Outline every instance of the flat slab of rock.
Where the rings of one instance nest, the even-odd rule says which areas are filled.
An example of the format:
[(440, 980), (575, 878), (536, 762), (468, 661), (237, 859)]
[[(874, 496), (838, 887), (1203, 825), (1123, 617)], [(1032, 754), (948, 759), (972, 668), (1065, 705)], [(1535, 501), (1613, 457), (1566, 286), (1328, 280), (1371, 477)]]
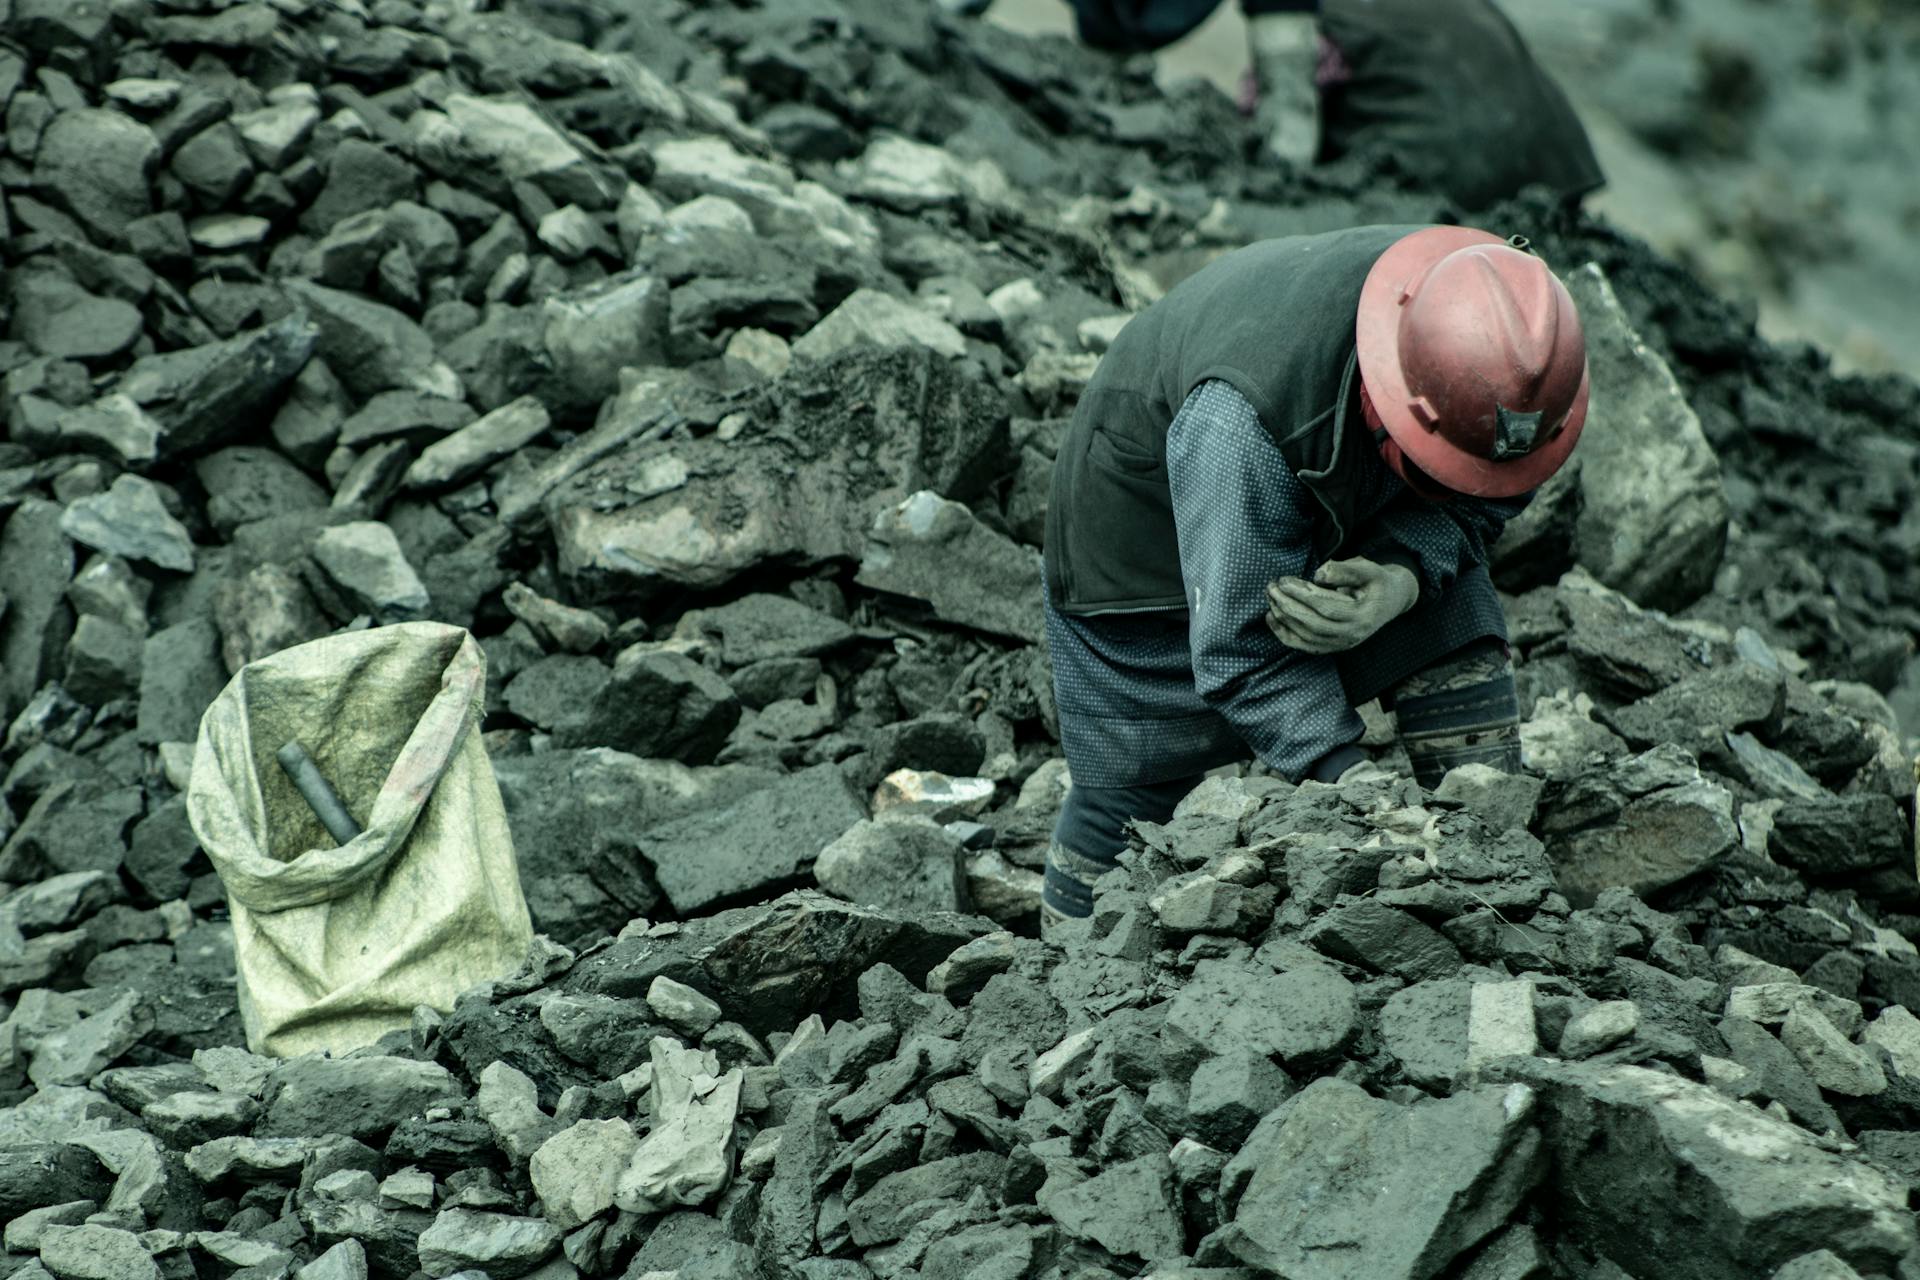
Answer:
[(737, 895), (771, 888), (799, 876), (826, 846), (867, 815), (861, 799), (838, 766), (822, 765), (785, 777), (721, 810), (689, 814), (639, 834), (638, 843), (675, 911), (683, 915), (698, 912)]
[[(1915, 1228), (1903, 1184), (1864, 1163), (1827, 1151), (1803, 1130), (1683, 1078), (1639, 1067), (1517, 1059), (1506, 1065), (1542, 1093), (1541, 1123), (1555, 1154), (1556, 1175), (1550, 1184), (1563, 1222), (1632, 1273), (1698, 1280), (1738, 1275), (1769, 1275), (1794, 1258), (1825, 1247), (1865, 1274), (1890, 1269), (1915, 1246)], [(1671, 1191), (1682, 1184), (1691, 1190), (1683, 1199)]]
[(1268, 1272), (1306, 1280), (1339, 1280), (1363, 1276), (1391, 1280), (1417, 1280), (1442, 1273), (1453, 1259), (1501, 1226), (1548, 1168), (1534, 1118), (1534, 1096), (1526, 1086), (1489, 1087), (1402, 1107), (1371, 1097), (1353, 1084), (1325, 1077), (1315, 1081), (1257, 1128), (1227, 1169), (1231, 1181), (1237, 1166), (1253, 1171), (1220, 1244), (1234, 1258)]
[(157, 488), (143, 477), (123, 473), (106, 492), (74, 501), (60, 521), (61, 530), (75, 541), (113, 555), (146, 562), (178, 572), (191, 572), (194, 566), (194, 547), (188, 530), (168, 512)]
[(858, 584), (924, 601), (945, 621), (1032, 643), (1041, 641), (1042, 615), (1039, 554), (982, 525), (963, 504), (945, 499), (931, 491), (921, 491), (876, 515), (856, 579)]

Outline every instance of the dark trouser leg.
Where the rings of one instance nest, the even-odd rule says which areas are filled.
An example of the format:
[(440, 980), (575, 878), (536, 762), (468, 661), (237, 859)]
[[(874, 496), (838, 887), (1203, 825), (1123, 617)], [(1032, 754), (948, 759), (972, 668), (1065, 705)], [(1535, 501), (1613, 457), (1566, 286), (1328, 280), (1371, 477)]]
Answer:
[(1475, 641), (1400, 683), (1393, 694), (1400, 738), (1408, 753), (1418, 783), (1431, 791), (1450, 769), (1469, 763), (1484, 763), (1509, 774), (1520, 771), (1519, 710), (1510, 659), (1505, 645), (1491, 638)]
[(1133, 818), (1162, 824), (1170, 819), (1178, 802), (1204, 778), (1202, 773), (1165, 782), (1127, 787), (1070, 787), (1057, 822), (1047, 859), (1042, 911), (1043, 928), (1062, 918), (1083, 918), (1091, 914), (1093, 882), (1113, 868), (1126, 847), (1125, 826)]

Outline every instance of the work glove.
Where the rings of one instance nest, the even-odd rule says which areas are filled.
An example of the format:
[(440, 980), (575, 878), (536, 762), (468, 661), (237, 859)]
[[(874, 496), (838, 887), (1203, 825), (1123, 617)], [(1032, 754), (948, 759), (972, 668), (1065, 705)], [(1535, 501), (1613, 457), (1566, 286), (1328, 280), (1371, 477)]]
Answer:
[(1410, 570), (1398, 564), (1378, 564), (1360, 557), (1321, 565), (1312, 582), (1296, 577), (1277, 579), (1268, 585), (1268, 626), (1284, 644), (1304, 652), (1323, 655), (1347, 651), (1359, 645), (1413, 606), (1419, 595), (1419, 582)]

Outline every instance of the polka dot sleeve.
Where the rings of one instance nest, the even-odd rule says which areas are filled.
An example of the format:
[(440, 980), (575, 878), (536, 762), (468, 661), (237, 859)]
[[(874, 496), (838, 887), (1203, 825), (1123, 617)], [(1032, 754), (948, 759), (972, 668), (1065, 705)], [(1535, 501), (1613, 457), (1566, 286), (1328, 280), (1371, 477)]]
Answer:
[(1285, 647), (1266, 626), (1266, 584), (1273, 578), (1305, 575), (1313, 571), (1312, 532), (1316, 508), (1244, 397), (1223, 381), (1209, 381), (1194, 389), (1172, 422), (1167, 436), (1167, 465), (1183, 576), (1189, 608), (1189, 634), (1195, 689), (1267, 763), (1286, 777), (1301, 778), (1322, 755), (1360, 738), (1364, 726), (1349, 705), (1334, 661)]

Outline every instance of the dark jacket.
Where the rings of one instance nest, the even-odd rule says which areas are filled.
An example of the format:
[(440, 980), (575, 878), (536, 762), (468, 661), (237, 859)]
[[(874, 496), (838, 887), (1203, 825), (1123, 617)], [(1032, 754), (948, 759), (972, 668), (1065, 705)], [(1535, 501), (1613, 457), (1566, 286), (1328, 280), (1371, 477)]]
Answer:
[(1316, 525), (1320, 558), (1352, 548), (1360, 469), (1380, 465), (1360, 417), (1354, 330), (1360, 290), (1372, 265), (1391, 244), (1417, 228), (1388, 225), (1267, 241), (1225, 255), (1183, 282), (1128, 323), (1105, 356), (1079, 402), (1053, 472), (1045, 548), (1048, 591), (1055, 608), (1068, 616), (1186, 608), (1166, 463), (1166, 430), (1191, 391), (1208, 378), (1225, 380), (1251, 403), (1291, 469), (1327, 517)]
[(1537, 63), (1512, 23), (1488, 0), (1323, 0), (1319, 21), (1322, 33), (1339, 51), (1350, 75), (1323, 93), (1321, 160), (1390, 152), (1405, 169), (1467, 210), (1485, 209), (1531, 184), (1542, 184), (1566, 198), (1577, 198), (1605, 181), (1587, 135), (1562, 91)]

